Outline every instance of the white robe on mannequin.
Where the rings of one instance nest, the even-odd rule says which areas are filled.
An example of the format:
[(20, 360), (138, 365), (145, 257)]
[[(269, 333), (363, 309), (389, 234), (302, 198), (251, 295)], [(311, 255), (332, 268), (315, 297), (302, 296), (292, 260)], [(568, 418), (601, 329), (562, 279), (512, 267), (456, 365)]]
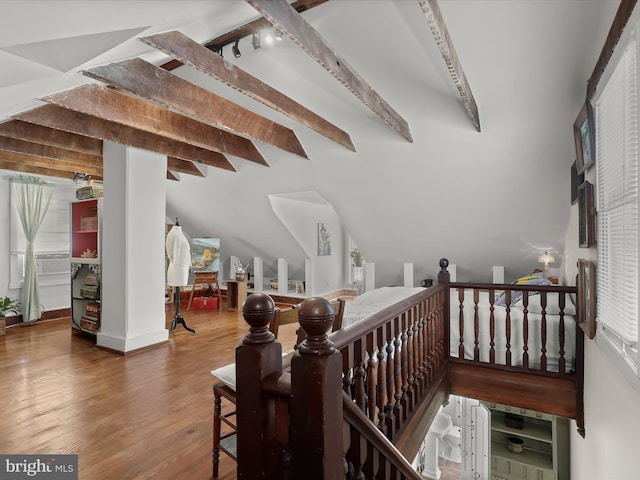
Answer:
[(182, 227), (177, 225), (172, 227), (166, 238), (166, 251), (169, 261), (169, 266), (167, 272), (167, 283), (171, 286), (184, 286), (188, 284), (189, 271), (191, 264), (191, 257), (189, 241), (182, 231)]

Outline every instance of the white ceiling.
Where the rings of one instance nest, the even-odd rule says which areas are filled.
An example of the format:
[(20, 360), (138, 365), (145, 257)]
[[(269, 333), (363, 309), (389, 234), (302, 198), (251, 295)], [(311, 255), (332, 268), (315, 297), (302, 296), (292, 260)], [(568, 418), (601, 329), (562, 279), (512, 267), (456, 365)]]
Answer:
[[(618, 0), (441, 0), (440, 8), (480, 111), (482, 132), (478, 134), (469, 122), (417, 0), (332, 0), (309, 11), (303, 15), (409, 124), (414, 140), (409, 144), (287, 38), (275, 47), (252, 50), (249, 37), (240, 41), (241, 59), (224, 50), (225, 59), (255, 75), (350, 133), (358, 152), (352, 152), (187, 66), (173, 72), (294, 129), (309, 155), (309, 161), (263, 144), (258, 144), (271, 169), (233, 158), (237, 174), (207, 167), (207, 179), (184, 176), (168, 185), (168, 212), (179, 217), (191, 235), (220, 235), (225, 253), (249, 260), (254, 255), (289, 258), (290, 267), (302, 264), (305, 256), (270, 209), (267, 195), (317, 191), (332, 204), (368, 261), (375, 261), (379, 285), (399, 283), (404, 262), (415, 262), (417, 279), (435, 275), (439, 258), (445, 256), (458, 266), (459, 279), (489, 280), (492, 265), (505, 265), (513, 276), (535, 268), (539, 251), (551, 250), (561, 262), (570, 214), (569, 168), (574, 159), (572, 124), (584, 101), (586, 85), (618, 6)], [(151, 33), (177, 29), (201, 43), (259, 16), (243, 0), (163, 1), (20, 1), (0, 1), (0, 120), (41, 103), (38, 97), (88, 81), (78, 70), (139, 55), (158, 64), (169, 59), (136, 39)]]

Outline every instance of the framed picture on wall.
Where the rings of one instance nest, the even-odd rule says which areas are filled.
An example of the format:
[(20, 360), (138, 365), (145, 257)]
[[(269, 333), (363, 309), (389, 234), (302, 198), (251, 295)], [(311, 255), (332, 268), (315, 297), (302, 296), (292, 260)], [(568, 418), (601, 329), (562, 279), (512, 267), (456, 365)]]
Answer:
[(596, 244), (595, 212), (594, 199), (594, 185), (586, 181), (577, 187), (577, 193), (579, 208), (579, 248), (589, 248)]
[(578, 177), (577, 172), (576, 163), (575, 160), (571, 166), (571, 203), (572, 205), (576, 203), (577, 201)]
[(318, 223), (318, 256), (331, 256), (331, 240), (330, 233), (329, 224), (325, 223)]
[(595, 135), (593, 109), (588, 101), (582, 108), (574, 124), (574, 140), (576, 152), (576, 165), (577, 173), (580, 174), (587, 170), (595, 161)]
[(596, 332), (596, 269), (594, 262), (583, 259), (578, 259), (578, 318), (579, 326), (590, 339), (594, 339)]

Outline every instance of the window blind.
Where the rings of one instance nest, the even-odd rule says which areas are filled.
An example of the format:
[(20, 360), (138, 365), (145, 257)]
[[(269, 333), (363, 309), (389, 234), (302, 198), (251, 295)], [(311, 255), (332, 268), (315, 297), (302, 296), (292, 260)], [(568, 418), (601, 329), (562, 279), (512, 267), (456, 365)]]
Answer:
[(625, 359), (637, 369), (638, 324), (639, 320), (638, 301), (638, 223), (638, 118), (636, 42), (634, 38), (628, 45), (595, 105), (596, 119), (598, 233), (597, 298), (597, 317), (599, 325)]

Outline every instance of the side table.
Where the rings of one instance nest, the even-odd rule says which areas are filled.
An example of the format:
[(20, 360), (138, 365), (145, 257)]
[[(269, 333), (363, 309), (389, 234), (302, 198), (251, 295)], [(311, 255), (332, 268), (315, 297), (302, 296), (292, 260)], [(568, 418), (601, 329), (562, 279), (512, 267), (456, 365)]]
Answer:
[(241, 308), (243, 303), (247, 296), (247, 281), (227, 280), (227, 306), (228, 310), (237, 310)]

